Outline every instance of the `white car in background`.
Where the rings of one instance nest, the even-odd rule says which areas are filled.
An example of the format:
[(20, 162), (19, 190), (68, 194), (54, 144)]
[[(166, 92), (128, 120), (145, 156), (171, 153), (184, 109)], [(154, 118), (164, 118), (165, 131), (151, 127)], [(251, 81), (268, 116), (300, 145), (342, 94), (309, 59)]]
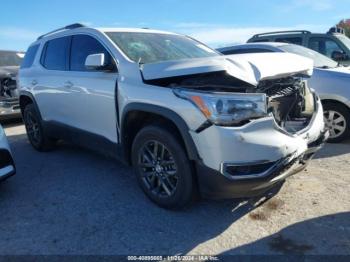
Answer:
[(329, 142), (340, 142), (348, 138), (350, 134), (350, 67), (346, 67), (342, 66), (325, 56), (310, 49), (297, 45), (287, 43), (265, 42), (258, 43), (251, 43), (222, 48), (217, 50), (225, 55), (236, 54), (258, 53), (277, 52), (284, 52), (296, 54), (310, 58), (314, 61), (314, 71), (313, 76), (309, 79), (308, 83), (311, 88), (316, 90), (322, 101), (324, 109), (325, 122), (330, 131)]
[(15, 174), (15, 165), (12, 156), (7, 139), (3, 129), (0, 124), (0, 181), (2, 181), (11, 176)]

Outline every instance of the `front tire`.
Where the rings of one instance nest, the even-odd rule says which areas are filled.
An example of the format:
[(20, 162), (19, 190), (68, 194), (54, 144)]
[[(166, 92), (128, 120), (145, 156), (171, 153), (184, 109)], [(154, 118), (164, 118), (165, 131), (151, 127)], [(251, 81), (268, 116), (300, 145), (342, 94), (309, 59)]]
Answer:
[(338, 143), (343, 141), (349, 137), (350, 131), (350, 112), (348, 108), (341, 104), (332, 102), (328, 102), (323, 105), (324, 111), (324, 116), (326, 127), (329, 129), (330, 135), (328, 142), (333, 143)]
[(191, 165), (186, 153), (177, 137), (167, 130), (159, 126), (151, 125), (143, 128), (139, 131), (134, 140), (132, 147), (132, 163), (136, 171), (138, 181), (145, 194), (156, 204), (164, 208), (181, 208), (189, 204), (193, 197), (193, 178)]
[(40, 151), (47, 151), (51, 150), (54, 146), (54, 141), (47, 136), (44, 131), (41, 120), (34, 105), (32, 104), (28, 104), (25, 108), (23, 112), (23, 119), (25, 126), (27, 134), (28, 139), (33, 147), (37, 150)]

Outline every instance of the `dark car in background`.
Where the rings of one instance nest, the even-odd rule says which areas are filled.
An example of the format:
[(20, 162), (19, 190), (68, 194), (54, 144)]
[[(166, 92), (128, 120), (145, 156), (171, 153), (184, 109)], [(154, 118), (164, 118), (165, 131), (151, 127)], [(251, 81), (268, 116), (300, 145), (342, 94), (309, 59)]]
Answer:
[(0, 50), (0, 119), (5, 119), (18, 117), (20, 116), (20, 112), (18, 96), (17, 82), (16, 80), (19, 68), (24, 56), (23, 52), (14, 51), (10, 51)]
[(350, 39), (345, 35), (343, 30), (334, 30), (334, 28), (331, 28), (328, 33), (312, 33), (309, 31), (304, 30), (288, 31), (283, 31), (264, 33), (254, 35), (254, 36), (247, 41), (248, 43), (265, 42), (282, 42), (294, 44), (303, 46), (309, 48), (326, 56), (344, 65), (350, 65)]

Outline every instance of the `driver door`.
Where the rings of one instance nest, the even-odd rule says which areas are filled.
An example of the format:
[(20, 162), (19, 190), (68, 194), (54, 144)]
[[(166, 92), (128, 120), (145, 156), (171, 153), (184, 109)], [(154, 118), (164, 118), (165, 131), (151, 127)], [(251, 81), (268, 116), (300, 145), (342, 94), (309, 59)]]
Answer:
[(72, 36), (71, 43), (69, 62), (70, 67), (67, 76), (67, 80), (64, 87), (64, 91), (69, 93), (65, 106), (69, 121), (69, 125), (83, 131), (104, 137), (113, 142), (118, 143), (116, 106), (116, 85), (119, 74), (115, 71), (105, 71), (85, 68), (85, 61), (88, 55), (104, 53), (106, 60), (110, 63), (115, 63), (110, 53), (99, 40), (92, 36), (80, 34)]

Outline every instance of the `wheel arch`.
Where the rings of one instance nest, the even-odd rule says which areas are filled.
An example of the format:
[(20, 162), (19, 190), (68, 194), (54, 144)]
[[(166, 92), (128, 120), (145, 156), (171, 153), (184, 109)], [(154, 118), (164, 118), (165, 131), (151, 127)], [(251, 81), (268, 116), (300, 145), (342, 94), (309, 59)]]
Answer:
[(322, 106), (323, 105), (328, 103), (332, 103), (341, 105), (345, 107), (349, 112), (350, 114), (350, 108), (348, 104), (343, 101), (337, 99), (327, 98), (323, 98), (325, 99), (321, 99)]
[(40, 118), (41, 119), (42, 119), (41, 114), (35, 99), (34, 97), (31, 93), (26, 91), (23, 91), (20, 93), (19, 100), (20, 109), (23, 117), (23, 113), (25, 108), (28, 104), (33, 104), (36, 110), (37, 111)]
[(124, 157), (127, 163), (131, 164), (131, 145), (138, 131), (147, 124), (160, 123), (166, 128), (172, 127), (176, 128), (176, 132), (181, 141), (190, 160), (199, 160), (199, 156), (193, 140), (189, 132), (189, 128), (185, 121), (176, 112), (164, 107), (156, 105), (135, 102), (128, 104), (124, 109), (121, 118), (121, 141)]

